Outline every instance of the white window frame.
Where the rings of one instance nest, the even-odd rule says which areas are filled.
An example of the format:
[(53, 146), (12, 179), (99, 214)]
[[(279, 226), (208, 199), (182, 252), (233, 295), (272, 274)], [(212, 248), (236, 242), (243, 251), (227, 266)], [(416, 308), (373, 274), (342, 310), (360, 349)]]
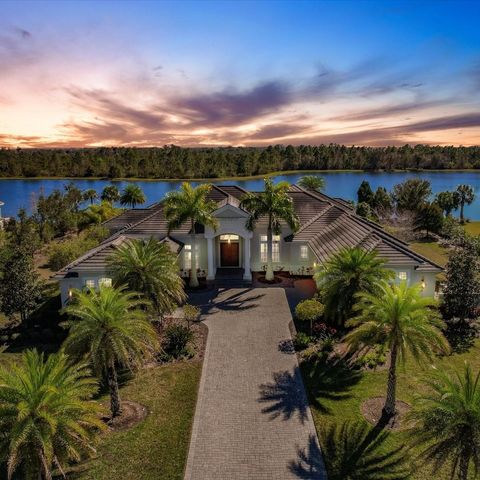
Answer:
[(107, 277), (103, 277), (99, 279), (98, 282), (99, 287), (108, 287), (108, 288), (112, 287), (112, 278)]
[[(192, 259), (191, 255), (192, 245), (190, 244), (185, 244), (184, 247), (184, 268), (185, 270), (189, 270), (191, 269)], [(198, 269), (199, 267), (199, 246), (197, 243), (195, 246), (196, 253), (195, 251), (196, 257), (196, 265)]]
[(404, 281), (408, 281), (408, 272), (406, 271), (399, 271), (398, 274), (398, 279), (400, 282)]
[(95, 288), (96, 286), (96, 284), (95, 279), (92, 279), (88, 278), (90, 279), (85, 279), (84, 284), (85, 288)]
[(308, 246), (306, 245), (301, 245), (300, 248), (300, 259), (305, 260), (309, 259), (308, 258)]
[[(280, 263), (280, 235), (272, 235), (272, 259), (273, 263)], [(268, 235), (260, 235), (260, 251), (261, 263), (268, 263)]]

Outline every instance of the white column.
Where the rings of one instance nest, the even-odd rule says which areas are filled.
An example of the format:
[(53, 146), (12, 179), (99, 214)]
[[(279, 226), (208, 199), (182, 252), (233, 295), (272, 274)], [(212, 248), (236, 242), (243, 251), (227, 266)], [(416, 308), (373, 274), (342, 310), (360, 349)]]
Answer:
[(243, 238), (244, 251), (243, 258), (243, 262), (244, 274), (243, 279), (246, 280), (250, 280), (252, 279), (251, 270), (250, 249), (250, 238)]
[(215, 278), (214, 263), (214, 239), (212, 238), (207, 238), (207, 249), (208, 263), (207, 276), (207, 280), (214, 280)]

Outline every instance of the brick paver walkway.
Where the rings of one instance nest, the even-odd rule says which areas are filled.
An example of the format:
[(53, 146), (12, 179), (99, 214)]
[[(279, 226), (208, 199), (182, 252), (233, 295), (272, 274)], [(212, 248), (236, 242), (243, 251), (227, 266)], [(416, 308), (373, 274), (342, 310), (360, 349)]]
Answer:
[(295, 355), (291, 350), (289, 326), (291, 316), (284, 290), (280, 288), (247, 289), (235, 288), (197, 298), (197, 303), (202, 304), (205, 322), (209, 329), (208, 339), (185, 476), (185, 480), (239, 480), (326, 479), (323, 463), (314, 426)]

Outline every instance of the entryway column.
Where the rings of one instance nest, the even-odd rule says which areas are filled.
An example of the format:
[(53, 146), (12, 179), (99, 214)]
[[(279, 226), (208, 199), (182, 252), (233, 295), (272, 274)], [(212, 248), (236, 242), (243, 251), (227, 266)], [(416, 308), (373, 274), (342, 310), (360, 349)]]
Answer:
[(207, 280), (214, 280), (215, 278), (214, 263), (214, 238), (207, 238), (207, 251), (208, 263), (207, 276)]
[(243, 264), (244, 272), (243, 279), (246, 280), (250, 280), (252, 279), (251, 270), (250, 249), (250, 238), (243, 238), (244, 251), (243, 254)]

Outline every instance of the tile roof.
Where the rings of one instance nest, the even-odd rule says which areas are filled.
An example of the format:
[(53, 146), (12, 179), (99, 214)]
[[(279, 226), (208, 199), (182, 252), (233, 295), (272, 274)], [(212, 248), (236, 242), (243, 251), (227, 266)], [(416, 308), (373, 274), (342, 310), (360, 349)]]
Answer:
[[(319, 261), (324, 262), (341, 248), (358, 246), (368, 250), (376, 249), (390, 266), (410, 266), (419, 271), (432, 272), (440, 272), (442, 268), (424, 257), (410, 250), (406, 243), (386, 232), (377, 224), (355, 214), (350, 204), (344, 200), (330, 197), (322, 193), (305, 190), (293, 184), (288, 191), (300, 222), (300, 229), (295, 233), (285, 237), (285, 241), (307, 243)], [(77, 275), (81, 272), (101, 270), (106, 266), (106, 259), (118, 245), (130, 238), (143, 238), (153, 236), (168, 241), (172, 248), (179, 252), (183, 245), (175, 240), (176, 235), (190, 233), (190, 225), (186, 223), (177, 229), (169, 232), (167, 222), (163, 212), (163, 205), (161, 201), (143, 209), (129, 210), (104, 223), (113, 235), (99, 246), (91, 250), (58, 272), (55, 277), (60, 278), (70, 275)], [(209, 195), (210, 200), (217, 202), (219, 208), (225, 205), (231, 205), (239, 208), (241, 196), (247, 192), (239, 186), (213, 186)], [(266, 226), (266, 218), (260, 218), (257, 226), (261, 228)], [(197, 233), (204, 233), (203, 225), (196, 225), (195, 229)]]

